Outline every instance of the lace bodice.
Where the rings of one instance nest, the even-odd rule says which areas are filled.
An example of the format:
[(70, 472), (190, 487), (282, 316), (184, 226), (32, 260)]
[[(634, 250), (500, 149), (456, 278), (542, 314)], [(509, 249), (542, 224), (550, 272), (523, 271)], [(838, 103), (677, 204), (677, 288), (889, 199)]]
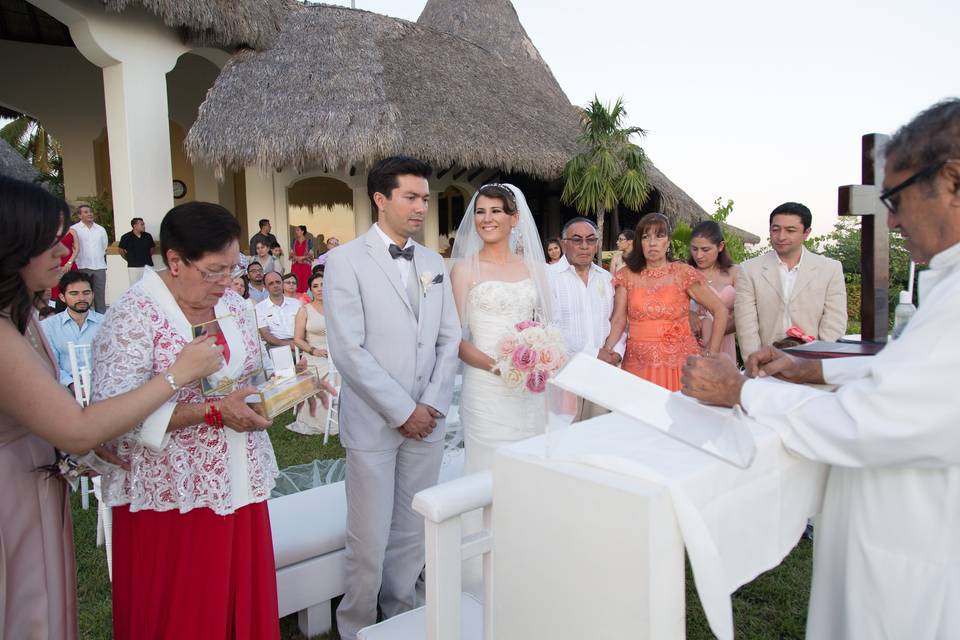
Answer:
[(494, 356), (496, 343), (517, 323), (524, 320), (533, 319), (537, 305), (537, 291), (533, 282), (530, 278), (514, 282), (492, 280), (479, 282), (469, 291), (466, 323), (471, 342), (481, 351), (488, 355)]
[[(130, 463), (130, 471), (119, 470), (104, 477), (103, 488), (105, 500), (112, 506), (129, 503), (131, 511), (146, 510), (163, 511), (177, 509), (181, 512), (206, 507), (223, 516), (235, 509), (234, 493), (240, 491), (251, 502), (265, 501), (274, 485), (277, 468), (271, 443), (265, 430), (245, 434), (245, 460), (231, 461), (227, 430), (199, 424), (172, 432), (161, 450), (147, 448), (139, 436), (141, 424), (110, 444), (120, 458)], [(93, 362), (93, 402), (116, 396), (138, 387), (172, 365), (186, 341), (175, 322), (148, 292), (142, 281), (125, 292), (112, 306), (92, 344)], [(248, 313), (243, 299), (228, 289), (223, 298), (230, 313), (236, 317), (241, 339), (237, 349), (231, 346), (231, 359), (244, 356), (243, 371), (249, 373), (259, 368), (259, 339), (253, 314)], [(182, 387), (174, 398), (177, 403), (204, 403), (198, 384)], [(233, 485), (240, 479), (248, 484), (241, 489)]]
[(614, 279), (614, 286), (627, 289), (627, 312), (629, 323), (628, 346), (624, 364), (652, 367), (681, 367), (688, 355), (699, 353), (699, 346), (692, 334), (689, 324), (690, 299), (688, 291), (692, 285), (705, 283), (704, 276), (688, 264), (672, 262), (661, 267), (646, 269), (637, 275), (625, 267), (619, 270)]

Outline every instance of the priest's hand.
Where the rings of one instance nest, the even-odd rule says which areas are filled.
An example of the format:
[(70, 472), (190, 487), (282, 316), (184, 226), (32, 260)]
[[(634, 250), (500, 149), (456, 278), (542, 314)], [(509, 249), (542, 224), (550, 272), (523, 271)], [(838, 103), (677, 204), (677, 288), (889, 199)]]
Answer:
[(768, 345), (748, 357), (745, 368), (748, 376), (754, 378), (759, 378), (773, 376), (795, 383), (824, 384), (821, 360), (798, 358)]
[(746, 379), (740, 372), (735, 362), (726, 354), (710, 354), (702, 356), (689, 356), (682, 370), (682, 393), (707, 404), (732, 407), (739, 403), (741, 389)]

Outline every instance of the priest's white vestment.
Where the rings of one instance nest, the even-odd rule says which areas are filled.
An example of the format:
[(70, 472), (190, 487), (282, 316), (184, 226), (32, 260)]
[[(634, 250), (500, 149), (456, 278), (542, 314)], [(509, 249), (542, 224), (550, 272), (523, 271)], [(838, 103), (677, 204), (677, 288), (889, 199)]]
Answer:
[(942, 640), (960, 638), (960, 247), (959, 243), (935, 256), (919, 279), (920, 307), (902, 335), (874, 357), (823, 360), (823, 379), (840, 387), (834, 393), (767, 379), (749, 380), (742, 389), (741, 404), (751, 416), (779, 432), (786, 447), (799, 455), (832, 465), (816, 530), (813, 581), (806, 634), (809, 640), (850, 639)]

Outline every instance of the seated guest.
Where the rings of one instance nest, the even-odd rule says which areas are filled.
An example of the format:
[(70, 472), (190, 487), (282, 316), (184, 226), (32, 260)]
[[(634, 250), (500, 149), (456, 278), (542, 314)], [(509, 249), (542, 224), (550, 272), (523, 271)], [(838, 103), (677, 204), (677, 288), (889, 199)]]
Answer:
[(298, 301), (302, 304), (300, 296), (298, 292), (299, 285), (298, 278), (294, 273), (287, 273), (282, 276), (283, 292), (284, 296)]
[(61, 478), (38, 470), (57, 461), (56, 448), (79, 455), (132, 429), (174, 395), (173, 387), (185, 386), (221, 367), (221, 349), (208, 338), (199, 338), (186, 345), (166, 366), (143, 379), (129, 382), (128, 392), (84, 408), (57, 383), (57, 366), (31, 303), (37, 292), (58, 284), (62, 257), (70, 250), (59, 241), (70, 222), (67, 204), (36, 185), (0, 176), (0, 303), (0, 435), (0, 601), (0, 638), (75, 640), (79, 637), (75, 556), (68, 484)]
[(270, 254), (273, 258), (274, 262), (274, 269), (280, 273), (285, 272), (285, 267), (284, 254), (281, 245), (277, 242), (273, 242), (270, 247)]
[(69, 271), (59, 281), (60, 299), (67, 306), (64, 311), (43, 321), (41, 325), (58, 364), (60, 384), (67, 386), (72, 385), (73, 381), (69, 354), (68, 343), (72, 342), (78, 345), (89, 345), (101, 325), (104, 316), (91, 309), (93, 301), (93, 284), (91, 275), (78, 271)]
[(340, 245), (340, 241), (335, 237), (327, 238), (325, 245), (325, 251), (316, 258), (313, 262), (313, 267), (320, 266), (324, 266), (328, 257), (329, 252)]
[(787, 202), (775, 208), (769, 216), (771, 251), (742, 263), (738, 271), (734, 309), (736, 332), (742, 357), (746, 360), (751, 354), (784, 338), (788, 329), (793, 326), (820, 340), (834, 341), (845, 335), (847, 320), (847, 303), (845, 283), (841, 263), (809, 251), (802, 245), (811, 232), (812, 214), (807, 207), (798, 203)]
[(247, 267), (247, 274), (249, 287), (248, 290), (249, 297), (255, 304), (267, 299), (269, 294), (265, 286), (264, 281), (265, 270), (259, 261), (251, 261)]
[(249, 278), (245, 274), (232, 279), (231, 288), (246, 301), (246, 305), (250, 310), (254, 310), (255, 303), (250, 299), (249, 292)]
[(284, 295), (284, 285), (281, 275), (275, 272), (270, 272), (263, 278), (270, 296), (255, 306), (260, 337), (270, 346), (289, 346), (293, 344), (294, 318), (301, 305), (299, 301)]
[(248, 265), (255, 261), (261, 265), (264, 274), (274, 271), (281, 271), (272, 255), (271, 255), (269, 247), (265, 242), (259, 241), (254, 246), (255, 253), (251, 256), (252, 260)]
[[(272, 423), (247, 405), (246, 397), (255, 390), (249, 385), (216, 398), (205, 398), (198, 385), (178, 386), (176, 397), (110, 446), (127, 466), (103, 476), (103, 496), (113, 510), (113, 594), (114, 638), (279, 638), (276, 576), (267, 502), (278, 470), (266, 428)], [(223, 348), (224, 364), (212, 379), (243, 379), (261, 368), (257, 329), (242, 300), (229, 286), (238, 273), (240, 224), (230, 212), (216, 204), (192, 201), (169, 210), (160, 225), (161, 253), (168, 270), (149, 272), (115, 302), (94, 341), (93, 401), (111, 397), (137, 385), (166, 366), (192, 337), (193, 328), (202, 324)]]

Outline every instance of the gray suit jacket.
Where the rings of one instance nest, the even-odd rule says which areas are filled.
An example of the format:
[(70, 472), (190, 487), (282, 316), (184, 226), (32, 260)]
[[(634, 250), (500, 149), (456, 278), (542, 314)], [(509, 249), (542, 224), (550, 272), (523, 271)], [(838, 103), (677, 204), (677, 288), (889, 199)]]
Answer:
[(737, 279), (734, 312), (737, 338), (743, 358), (785, 337), (783, 322), (785, 305), (789, 305), (791, 321), (806, 333), (822, 340), (833, 341), (845, 335), (847, 321), (847, 297), (841, 262), (809, 251), (804, 252), (790, 300), (784, 300), (776, 252), (771, 251), (740, 264)]
[[(329, 353), (342, 376), (339, 422), (341, 441), (345, 447), (369, 451), (395, 448), (404, 440), (397, 428), (405, 422), (419, 402), (432, 406), (444, 415), (449, 409), (457, 365), (461, 331), (450, 284), (441, 255), (415, 243), (414, 263), (419, 289), (421, 277), (443, 275), (443, 281), (420, 292), (418, 321), (396, 267), (376, 229), (372, 227), (368, 233), (330, 252), (325, 266), (324, 291)], [(441, 420), (426, 441), (442, 440), (444, 431)]]

